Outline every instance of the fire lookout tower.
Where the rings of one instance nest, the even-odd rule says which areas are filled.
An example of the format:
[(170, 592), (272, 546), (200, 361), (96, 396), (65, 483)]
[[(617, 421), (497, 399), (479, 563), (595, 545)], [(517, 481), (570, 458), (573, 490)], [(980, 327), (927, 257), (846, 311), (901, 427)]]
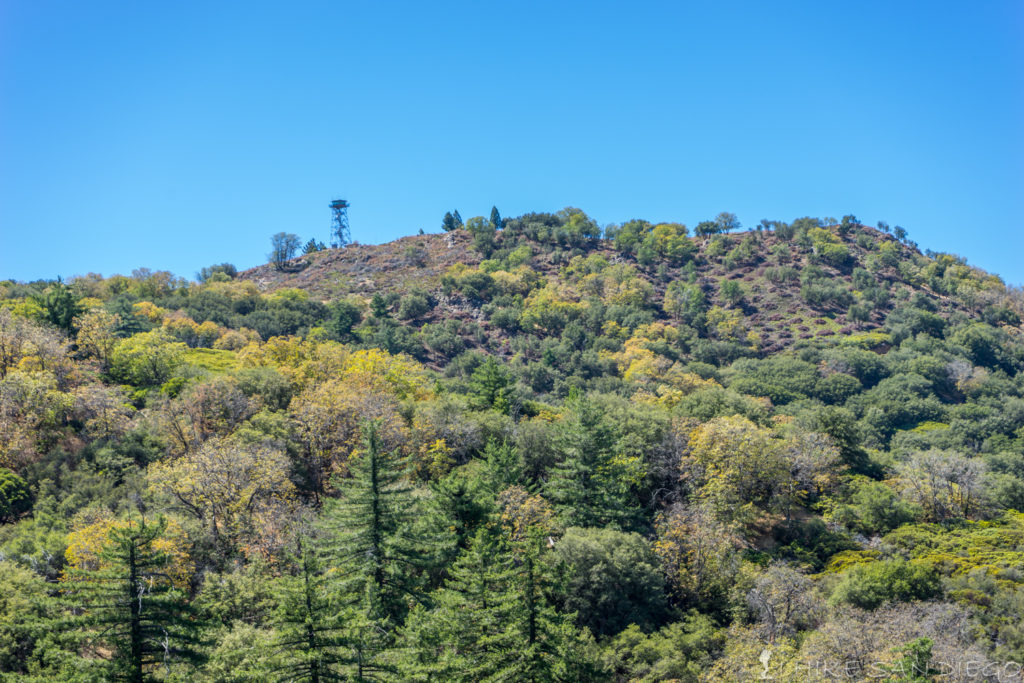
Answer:
[(351, 243), (351, 237), (347, 213), (347, 210), (350, 205), (348, 201), (342, 199), (332, 200), (329, 206), (332, 212), (332, 247), (337, 248), (343, 247)]

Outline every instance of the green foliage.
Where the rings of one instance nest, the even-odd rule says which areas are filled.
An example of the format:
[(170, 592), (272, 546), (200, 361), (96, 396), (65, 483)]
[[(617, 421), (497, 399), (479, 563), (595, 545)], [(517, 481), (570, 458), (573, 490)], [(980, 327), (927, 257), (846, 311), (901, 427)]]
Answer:
[(497, 363), (493, 357), (488, 357), (479, 367), (474, 370), (470, 379), (469, 387), (473, 406), (483, 409), (493, 409), (506, 414), (511, 409), (513, 397), (511, 375), (507, 369)]
[(433, 596), (434, 608), (429, 611), (422, 609), (413, 611), (405, 636), (411, 654), (403, 663), (403, 680), (448, 680), (452, 681), (511, 680), (549, 681), (572, 680), (602, 680), (587, 639), (574, 629), (570, 616), (557, 611), (545, 597), (553, 581), (552, 571), (542, 554), (540, 539), (529, 538), (513, 543), (481, 532), (452, 568), (449, 582)]
[(326, 573), (308, 546), (304, 547), (300, 540), (297, 551), (298, 567), (297, 576), (285, 578), (281, 583), (278, 611), (274, 619), (276, 633), (273, 645), (283, 661), (274, 672), (285, 680), (300, 681), (343, 680), (349, 672), (358, 673), (359, 677), (376, 674), (383, 668), (371, 661), (360, 662), (349, 641), (347, 629), (355, 618), (351, 606), (341, 602), (327, 579)]
[(79, 304), (78, 299), (70, 288), (58, 278), (56, 282), (47, 288), (36, 300), (43, 310), (45, 320), (59, 328), (68, 331), (73, 331), (73, 321), (83, 310)]
[(169, 566), (172, 560), (157, 544), (166, 528), (164, 519), (150, 523), (130, 519), (126, 526), (109, 528), (108, 540), (97, 553), (99, 561), (95, 567), (77, 567), (69, 570), (63, 598), (77, 610), (75, 625), (79, 635), (89, 648), (106, 648), (112, 651), (110, 659), (100, 665), (106, 678), (140, 681), (151, 679), (149, 672), (155, 663), (171, 669), (177, 663), (198, 660), (198, 625), (192, 617), (183, 592), (171, 581)]
[(110, 376), (116, 380), (139, 387), (153, 387), (167, 381), (178, 366), (185, 362), (186, 345), (175, 341), (161, 329), (137, 334), (118, 342), (113, 348), (110, 358)]
[(564, 586), (563, 611), (577, 614), (577, 624), (587, 628), (598, 637), (616, 634), (632, 623), (647, 632), (662, 624), (667, 614), (664, 577), (649, 543), (640, 534), (620, 532), (610, 529), (569, 527), (555, 546), (555, 555), (564, 567)]
[(637, 522), (638, 511), (631, 503), (633, 485), (645, 477), (644, 467), (639, 458), (626, 456), (617, 452), (614, 431), (599, 403), (585, 396), (577, 396), (570, 403), (571, 411), (566, 417), (558, 432), (558, 450), (564, 457), (550, 469), (544, 491), (556, 505), (566, 525), (631, 529)]
[[(200, 283), (213, 282), (222, 282), (229, 281), (235, 278), (238, 272), (236, 267), (232, 264), (227, 262), (213, 265), (201, 268), (196, 274), (196, 278)], [(219, 275), (224, 277), (217, 277)]]
[(929, 566), (900, 559), (873, 562), (855, 566), (844, 573), (842, 578), (835, 588), (830, 599), (834, 603), (847, 603), (860, 608), (872, 610), (889, 601), (902, 601), (927, 600), (940, 596), (942, 592), (938, 573)]
[(32, 505), (32, 495), (27, 483), (20, 477), (9, 469), (0, 468), (0, 523), (12, 522), (30, 509)]
[(298, 235), (289, 233), (279, 232), (272, 236), (271, 241), (271, 251), (268, 255), (268, 259), (274, 266), (277, 270), (283, 270), (288, 260), (294, 257), (299, 248), (300, 242)]
[[(207, 266), (192, 284), (163, 271), (35, 283), (0, 282), (0, 678), (32, 680), (481, 680), (740, 680), (759, 677), (758, 654), (770, 649), (769, 675), (797, 680), (800, 663), (821, 660), (825, 646), (923, 670), (931, 637), (936, 657), (967, 650), (1005, 662), (1024, 658), (1021, 508), (1024, 504), (1024, 310), (1019, 292), (953, 254), (924, 252), (860, 225), (856, 218), (767, 221), (744, 235), (730, 213), (698, 225), (692, 240), (683, 224), (632, 220), (604, 231), (578, 208), (504, 219), (494, 207), (489, 220), (446, 215), (443, 227), (457, 232), (307, 258), (305, 268), (240, 274), (229, 263)], [(172, 507), (183, 513), (151, 540), (125, 515)], [(132, 616), (131, 547), (144, 580), (139, 615)], [(206, 661), (185, 662), (187, 650), (202, 650)]]
[(367, 633), (377, 630), (387, 633), (403, 620), (410, 601), (417, 599), (420, 593), (417, 568), (423, 567), (425, 560), (423, 539), (417, 537), (411, 525), (415, 513), (410, 488), (400, 479), (405, 465), (394, 452), (385, 450), (379, 424), (371, 422), (362, 425), (362, 444), (349, 469), (351, 477), (336, 482), (340, 492), (339, 498), (328, 505), (322, 517), (331, 562), (342, 568), (344, 579), (339, 590), (359, 604), (363, 617), (368, 620)]
[(677, 621), (652, 634), (647, 634), (634, 624), (620, 633), (606, 646), (603, 659), (619, 679), (647, 683), (657, 683), (670, 680), (686, 683), (697, 683), (723, 647), (725, 637), (709, 617), (696, 613), (691, 613), (682, 621)]
[(882, 534), (914, 521), (923, 513), (919, 508), (901, 499), (893, 488), (885, 484), (868, 480), (862, 480), (854, 484), (855, 490), (846, 503), (839, 506), (832, 512), (832, 518), (854, 531), (866, 534)]

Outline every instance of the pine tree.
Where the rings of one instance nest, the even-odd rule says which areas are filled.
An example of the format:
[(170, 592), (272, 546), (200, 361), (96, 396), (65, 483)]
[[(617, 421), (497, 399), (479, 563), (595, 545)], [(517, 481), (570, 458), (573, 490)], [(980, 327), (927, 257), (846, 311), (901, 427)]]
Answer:
[(569, 403), (573, 409), (566, 420), (560, 445), (564, 458), (551, 469), (549, 478), (545, 486), (545, 493), (557, 506), (565, 525), (621, 528), (628, 529), (633, 527), (636, 506), (630, 504), (629, 478), (631, 474), (626, 463), (616, 459), (614, 435), (605, 420), (600, 407), (591, 400), (582, 396), (571, 396)]
[(496, 230), (501, 230), (503, 227), (503, 220), (496, 206), (492, 206), (490, 217), (490, 221)]
[(457, 209), (453, 211), (453, 218), (456, 229), (463, 228), (464, 224), (463, 220)]
[(450, 232), (456, 230), (458, 226), (456, 225), (454, 217), (451, 212), (446, 212), (443, 218), (442, 223), (442, 229), (446, 232)]
[(316, 238), (312, 238), (303, 246), (303, 254), (306, 255), (320, 251), (324, 250), (327, 247), (321, 242), (317, 242)]
[(153, 678), (153, 669), (158, 665), (166, 668), (176, 661), (195, 661), (199, 626), (186, 602), (184, 592), (174, 585), (170, 572), (171, 558), (157, 547), (167, 524), (163, 518), (150, 525), (143, 519), (110, 528), (106, 545), (97, 553), (98, 561), (90, 568), (74, 567), (66, 573), (65, 598), (79, 614), (75, 619), (77, 628), (94, 651), (112, 649), (112, 657), (105, 667), (105, 679), (140, 683)]
[(401, 672), (405, 680), (484, 681), (520, 681), (599, 680), (598, 671), (587, 662), (585, 641), (572, 624), (572, 615), (561, 614), (547, 601), (546, 594), (551, 587), (551, 570), (542, 557), (547, 542), (535, 536), (519, 543), (496, 537), (493, 533), (482, 529), (452, 568), (449, 581), (434, 597), (435, 609), (414, 611), (404, 635), (408, 656), (402, 663)]
[(316, 683), (346, 679), (347, 672), (356, 661), (345, 630), (350, 625), (352, 608), (343, 608), (332, 590), (319, 560), (311, 549), (299, 541), (297, 550), (298, 574), (284, 581), (276, 625), (278, 636), (277, 643), (285, 662), (276, 671), (283, 680)]
[(387, 632), (401, 622), (410, 604), (421, 597), (417, 588), (420, 571), (425, 563), (424, 543), (412, 529), (416, 512), (410, 488), (403, 482), (404, 464), (396, 454), (384, 451), (377, 422), (365, 422), (363, 426), (362, 447), (349, 465), (351, 477), (338, 482), (341, 497), (325, 510), (324, 520), (333, 538), (328, 544), (332, 560), (340, 567), (342, 592), (352, 597), (369, 619)]
[(73, 319), (84, 310), (79, 303), (72, 290), (58, 277), (56, 282), (45, 290), (41, 296), (34, 297), (36, 301), (42, 308), (47, 320), (55, 326), (68, 331), (73, 331)]

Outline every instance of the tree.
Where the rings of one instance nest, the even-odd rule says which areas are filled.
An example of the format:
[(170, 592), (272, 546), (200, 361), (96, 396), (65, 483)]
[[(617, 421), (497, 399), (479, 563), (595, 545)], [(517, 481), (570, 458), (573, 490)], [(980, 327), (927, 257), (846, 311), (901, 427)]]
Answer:
[(473, 247), (485, 258), (489, 258), (494, 249), (496, 236), (496, 228), (494, 224), (480, 216), (469, 218), (465, 226), (467, 230), (473, 237)]
[(644, 478), (643, 464), (637, 459), (620, 456), (616, 451), (614, 434), (599, 404), (586, 396), (578, 396), (569, 400), (570, 410), (562, 422), (558, 449), (562, 456), (562, 460), (551, 469), (543, 491), (556, 503), (564, 523), (578, 526), (630, 528), (637, 522), (638, 507), (630, 505), (631, 487)]
[(352, 336), (353, 330), (362, 320), (362, 311), (358, 305), (345, 299), (341, 299), (333, 304), (333, 319), (332, 324), (334, 332), (342, 340), (348, 341)]
[(413, 652), (401, 668), (409, 680), (442, 680), (468, 683), (478, 681), (525, 681), (600, 680), (600, 673), (590, 660), (587, 641), (573, 628), (570, 615), (558, 612), (546, 598), (555, 579), (543, 553), (549, 542), (531, 531), (520, 542), (481, 531), (453, 567), (447, 584), (434, 595), (435, 609), (414, 611), (405, 634), (405, 644)]
[(983, 508), (985, 487), (985, 466), (983, 460), (964, 457), (957, 452), (934, 450), (914, 453), (909, 460), (897, 465), (904, 496), (921, 507), (931, 522), (942, 522), (952, 518), (965, 518), (975, 515)]
[(739, 230), (742, 226), (736, 215), (729, 212), (721, 212), (716, 217), (714, 221), (718, 229), (718, 231), (723, 233), (735, 230)]
[(275, 518), (290, 506), (294, 493), (294, 487), (288, 478), (290, 463), (283, 453), (265, 446), (248, 446), (225, 439), (211, 438), (195, 452), (176, 459), (151, 464), (148, 475), (153, 491), (168, 495), (177, 507), (205, 524), (215, 545), (226, 557), (238, 551), (245, 539), (255, 549), (263, 534), (271, 535), (278, 524)]
[(196, 275), (197, 279), (200, 283), (226, 281), (234, 279), (237, 274), (237, 267), (230, 263), (226, 262), (220, 264), (216, 264), (202, 268)]
[(703, 237), (707, 237), (721, 232), (721, 228), (715, 221), (703, 221), (698, 223), (694, 230), (695, 235)]
[(941, 595), (942, 589), (938, 572), (930, 566), (909, 562), (901, 558), (891, 560), (877, 561), (855, 566), (843, 574), (841, 581), (836, 585), (830, 599), (832, 603), (847, 603), (863, 609), (874, 610), (886, 602), (895, 601), (905, 602), (930, 599)]
[(648, 542), (638, 534), (605, 529), (570, 527), (555, 544), (554, 557), (563, 568), (564, 584), (563, 612), (577, 614), (577, 624), (589, 628), (597, 637), (614, 635), (633, 623), (648, 631), (661, 624), (667, 613), (663, 572)]
[(797, 631), (813, 627), (822, 611), (823, 606), (815, 596), (811, 580), (805, 575), (785, 564), (777, 562), (760, 572), (754, 580), (754, 585), (747, 593), (747, 604), (754, 613), (764, 636), (770, 642), (774, 642), (779, 636), (794, 636)]
[(508, 369), (498, 363), (492, 356), (488, 356), (486, 360), (473, 371), (469, 384), (470, 394), (472, 398), (472, 405), (477, 408), (488, 409), (493, 409), (503, 413), (509, 413), (513, 397), (511, 374)]
[(109, 355), (110, 374), (115, 380), (131, 384), (138, 387), (150, 387), (159, 385), (168, 380), (175, 369), (183, 362), (186, 345), (176, 341), (161, 328), (148, 332), (140, 333), (116, 343)]
[(502, 218), (496, 206), (492, 206), (490, 217), (490, 223), (494, 226), (495, 230), (500, 230), (504, 227), (504, 223)]
[(114, 347), (118, 340), (117, 331), (121, 322), (120, 317), (101, 308), (95, 308), (75, 318), (74, 325), (77, 329), (77, 343), (79, 351), (90, 355), (99, 360), (103, 370), (109, 370), (109, 359)]
[(933, 643), (931, 639), (924, 637), (915, 640), (899, 648), (894, 648), (893, 652), (904, 655), (890, 665), (885, 666), (884, 670), (891, 675), (887, 680), (911, 683), (928, 683), (935, 680), (934, 676), (941, 674), (941, 670), (931, 665)]
[(454, 217), (450, 211), (445, 213), (442, 222), (442, 229), (446, 232), (451, 232), (457, 229), (458, 227), (456, 224)]
[(721, 519), (749, 522), (753, 506), (773, 508), (780, 503), (785, 503), (784, 494), (793, 488), (793, 477), (783, 451), (783, 442), (774, 438), (770, 431), (757, 426), (745, 418), (736, 416), (716, 418), (697, 427), (690, 435), (688, 456), (684, 458), (682, 465), (686, 477), (696, 485), (698, 498), (708, 502)]
[(284, 270), (287, 261), (294, 257), (300, 245), (300, 240), (297, 235), (283, 232), (279, 232), (271, 237), (272, 251), (268, 254), (268, 258), (277, 270)]
[(743, 301), (745, 294), (743, 287), (739, 282), (732, 280), (723, 280), (720, 285), (720, 294), (731, 306), (736, 307)]
[(109, 662), (103, 666), (106, 680), (125, 680), (135, 683), (153, 679), (152, 670), (157, 664), (169, 667), (176, 661), (197, 661), (198, 625), (191, 615), (183, 592), (176, 583), (172, 566), (174, 559), (160, 544), (167, 527), (167, 521), (162, 518), (153, 523), (132, 519), (123, 524), (110, 527), (94, 562), (75, 564), (66, 572), (63, 587), (65, 601), (79, 612), (76, 621), (82, 638), (94, 652), (109, 652)]
[(58, 277), (57, 281), (36, 298), (37, 303), (42, 307), (47, 321), (59, 328), (68, 331), (73, 331), (73, 320), (83, 311), (74, 292)]
[(839, 233), (843, 235), (849, 234), (859, 223), (858, 219), (854, 214), (844, 215), (838, 229)]
[[(284, 662), (275, 672), (283, 675), (283, 680), (316, 683), (345, 680), (345, 673), (358, 662), (353, 655), (345, 629), (349, 626), (346, 617), (351, 618), (351, 608), (341, 605), (320, 559), (300, 538), (297, 542), (297, 554), (298, 566), (296, 575), (283, 578), (279, 599), (279, 608), (274, 620), (276, 628), (275, 644), (283, 654)], [(360, 671), (357, 680), (364, 680), (365, 671)]]
[(404, 464), (393, 451), (385, 451), (380, 421), (365, 421), (362, 426), (362, 444), (349, 466), (349, 478), (338, 481), (339, 498), (326, 506), (323, 517), (331, 561), (341, 568), (345, 579), (342, 585), (342, 592), (359, 604), (362, 613), (378, 632), (389, 635), (402, 621), (409, 604), (422, 598), (418, 585), (419, 571), (425, 564), (424, 542), (411, 530), (416, 511), (410, 489), (402, 480)]
[(460, 215), (457, 209), (453, 211), (453, 219), (456, 229), (462, 228), (464, 224), (461, 216)]
[(10, 470), (0, 467), (0, 524), (15, 520), (31, 508), (32, 500), (31, 492), (26, 482), (19, 476)]
[(317, 252), (322, 251), (326, 249), (326, 245), (321, 242), (317, 242), (315, 238), (311, 238), (305, 245), (303, 248), (303, 254), (306, 255)]

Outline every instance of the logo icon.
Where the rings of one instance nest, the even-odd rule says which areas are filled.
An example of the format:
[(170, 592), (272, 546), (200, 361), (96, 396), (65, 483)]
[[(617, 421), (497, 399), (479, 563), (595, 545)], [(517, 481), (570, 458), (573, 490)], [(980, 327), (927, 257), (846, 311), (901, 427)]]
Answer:
[(771, 651), (765, 647), (762, 651), (759, 657), (759, 661), (762, 665), (763, 669), (759, 680), (769, 680), (773, 678), (769, 674), (769, 665), (772, 655)]

